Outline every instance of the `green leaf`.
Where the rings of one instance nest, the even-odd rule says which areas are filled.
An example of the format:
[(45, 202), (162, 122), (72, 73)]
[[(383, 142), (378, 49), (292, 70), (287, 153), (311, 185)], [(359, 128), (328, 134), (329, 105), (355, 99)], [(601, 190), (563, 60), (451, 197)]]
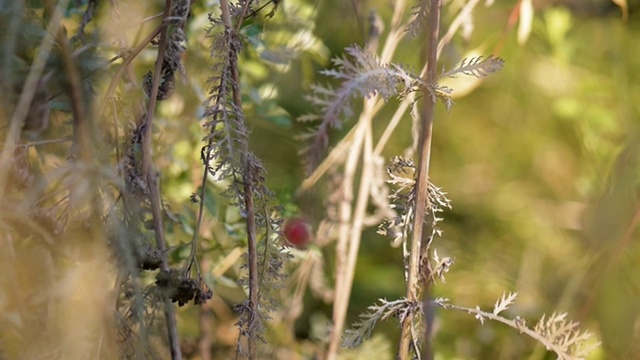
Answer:
[(35, 9), (39, 9), (44, 8), (45, 4), (43, 0), (27, 0), (27, 4), (29, 8)]
[(281, 115), (275, 115), (273, 116), (267, 116), (266, 119), (269, 122), (279, 127), (284, 128), (291, 128), (293, 124), (292, 120), (289, 117)]
[(218, 212), (218, 203), (215, 195), (216, 195), (209, 186), (207, 186), (205, 192), (204, 201), (204, 205), (206, 209), (210, 214), (215, 216)]

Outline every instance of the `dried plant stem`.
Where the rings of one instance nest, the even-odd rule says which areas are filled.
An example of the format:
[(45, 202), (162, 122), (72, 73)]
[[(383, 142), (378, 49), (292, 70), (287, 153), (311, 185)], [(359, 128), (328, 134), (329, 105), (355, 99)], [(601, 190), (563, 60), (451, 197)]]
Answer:
[(207, 149), (209, 149), (206, 153), (204, 161), (205, 167), (200, 185), (200, 196), (197, 216), (194, 230), (191, 242), (191, 247), (189, 256), (185, 264), (184, 270), (184, 274), (187, 275), (191, 269), (191, 266), (196, 262), (196, 252), (198, 239), (204, 218), (206, 190), (205, 191), (209, 174), (208, 167), (212, 159), (211, 150), (213, 140), (209, 139), (207, 143)]
[(342, 198), (339, 207), (339, 234), (336, 249), (336, 273), (335, 296), (333, 311), (333, 325), (328, 350), (325, 357), (326, 360), (335, 360), (341, 343), (342, 330), (344, 327), (344, 319), (348, 305), (348, 301), (350, 292), (350, 287), (345, 278), (347, 266), (347, 256), (349, 244), (349, 231), (351, 220), (352, 210), (353, 186), (355, 171), (360, 153), (363, 136), (358, 136), (364, 133), (356, 130), (353, 143), (350, 149), (349, 155), (346, 162), (341, 187)]
[[(342, 335), (351, 292), (363, 226), (371, 189), (371, 180), (373, 176), (372, 157), (373, 145), (372, 122), (375, 115), (382, 106), (382, 100), (377, 96), (365, 100), (363, 112), (356, 127), (349, 135), (353, 134), (354, 140), (350, 147), (350, 156), (345, 166), (345, 177), (343, 183), (343, 200), (340, 206), (340, 217), (341, 223), (337, 251), (336, 285), (333, 316), (333, 326), (326, 358), (332, 360), (336, 358), (338, 350), (342, 342)], [(363, 152), (362, 169), (358, 193), (355, 204), (355, 211), (351, 212), (351, 199), (353, 195), (353, 175), (356, 170), (360, 151)], [(372, 23), (372, 36), (367, 44), (369, 51), (375, 52), (381, 29), (374, 28), (378, 24)], [(400, 12), (403, 7), (404, 1), (399, 1), (396, 8)], [(387, 41), (386, 46), (393, 48), (398, 44)], [(351, 136), (348, 136), (341, 144), (349, 144)], [(352, 220), (348, 220), (352, 214)]]
[[(259, 288), (256, 234), (255, 212), (253, 200), (251, 175), (249, 172), (249, 166), (245, 166), (244, 177), (245, 206), (247, 210), (247, 222), (246, 226), (248, 239), (248, 246), (249, 290), (249, 305), (252, 316), (251, 319), (256, 319), (259, 310), (258, 295)], [(257, 338), (256, 334), (257, 326), (251, 322), (249, 325), (248, 343), (249, 349), (249, 360), (257, 360)]]
[[(243, 149), (241, 149), (243, 169), (243, 180), (242, 178), (246, 216), (246, 225), (248, 249), (249, 295), (249, 301), (250, 321), (248, 328), (247, 340), (248, 344), (248, 355), (251, 360), (257, 359), (257, 327), (254, 321), (258, 318), (259, 308), (258, 296), (259, 288), (258, 269), (257, 246), (255, 212), (253, 193), (253, 176), (251, 173), (251, 167), (249, 163), (249, 153), (248, 144), (243, 143)], [(241, 95), (238, 87), (240, 83), (237, 61), (230, 64), (230, 70), (233, 85), (233, 101), (236, 109), (242, 109)], [(221, 16), (225, 28), (226, 36), (233, 36), (233, 32), (237, 32), (232, 23), (228, 0), (220, 0)], [(249, 2), (247, 2), (244, 7), (242, 13), (246, 13)], [(234, 49), (228, 49), (228, 51), (237, 51)], [(230, 58), (235, 58), (235, 55)]]
[(410, 105), (415, 99), (413, 92), (401, 101), (384, 131), (375, 147), (374, 152), (375, 156), (379, 156), (385, 148), (386, 144), (391, 138), (394, 131), (399, 124)]
[[(147, 180), (149, 195), (153, 217), (153, 222), (158, 250), (165, 254), (167, 246), (164, 231), (161, 200), (159, 185), (159, 175), (153, 167), (151, 151), (152, 143), (152, 132), (154, 116), (161, 75), (161, 70), (167, 46), (167, 27), (163, 25), (159, 43), (158, 53), (151, 91), (145, 119), (145, 130), (142, 141), (142, 171)], [(175, 312), (171, 299), (164, 295), (164, 310), (168, 334), (171, 356), (172, 360), (178, 360), (182, 359), (178, 334)], [(169, 17), (173, 0), (166, 0), (163, 18), (165, 19)], [(162, 271), (170, 271), (166, 255), (162, 256)]]
[[(162, 213), (158, 177), (154, 169), (153, 174), (149, 172), (147, 179), (149, 186), (152, 209), (154, 229), (155, 229), (158, 249), (164, 254), (162, 257), (162, 271), (170, 271), (167, 261), (166, 254), (166, 241), (164, 237), (164, 231), (162, 217)], [(167, 327), (171, 356), (172, 360), (178, 360), (182, 359), (175, 310), (170, 298), (164, 295), (164, 307), (165, 319)]]
[[(152, 168), (151, 147), (152, 143), (151, 140), (154, 116), (161, 75), (161, 71), (167, 45), (167, 27), (165, 26), (161, 28), (161, 33), (152, 86), (146, 115), (145, 124), (146, 125), (142, 142), (142, 170), (144, 175), (151, 179), (150, 175)], [(166, 0), (164, 12), (164, 18), (170, 17), (171, 4), (172, 0)], [(148, 182), (151, 184), (152, 180)]]
[(394, 5), (394, 11), (391, 23), (391, 29), (386, 40), (383, 48), (381, 52), (381, 62), (384, 63), (391, 61), (392, 58), (399, 43), (407, 34), (406, 27), (402, 22), (406, 7), (406, 0), (397, 0)]
[(61, 50), (64, 67), (69, 83), (69, 94), (73, 116), (73, 120), (74, 140), (78, 147), (77, 152), (83, 163), (90, 164), (92, 158), (89, 144), (92, 143), (92, 138), (91, 124), (87, 121), (91, 118), (86, 116), (85, 103), (83, 97), (82, 80), (74, 59), (66, 33), (63, 28), (59, 28), (58, 33), (58, 40)]
[[(343, 199), (340, 205), (340, 226), (337, 253), (335, 299), (333, 311), (333, 326), (328, 349), (325, 359), (330, 360), (336, 359), (342, 340), (342, 335), (351, 292), (364, 220), (369, 197), (370, 183), (373, 176), (371, 155), (372, 151), (371, 113), (375, 103), (375, 99), (367, 99), (365, 103), (365, 108), (357, 125), (353, 143), (350, 150), (348, 159), (345, 165), (344, 178), (342, 185)], [(353, 186), (354, 178), (361, 151), (363, 155), (363, 164), (355, 210), (352, 210)]]
[[(213, 324), (214, 320), (212, 313), (212, 306), (210, 302), (203, 303), (199, 310), (199, 319), (200, 336), (198, 342), (199, 355), (202, 360), (212, 360), (211, 351), (214, 338), (214, 328)], [(205, 259), (202, 264), (203, 272), (210, 272), (212, 267), (212, 261), (209, 259)]]
[(53, 144), (61, 143), (73, 140), (73, 137), (69, 136), (68, 136), (56, 139), (42, 140), (32, 142), (17, 144), (16, 147), (34, 147), (46, 145)]
[[(428, 254), (428, 243), (424, 251), (422, 242), (423, 228), (428, 202), (429, 167), (430, 161), (432, 132), (435, 102), (430, 96), (425, 96), (421, 113), (422, 121), (421, 136), (419, 144), (420, 158), (420, 163), (417, 176), (415, 214), (413, 221), (413, 229), (407, 281), (407, 299), (411, 302), (418, 302), (420, 290), (418, 271), (421, 253)], [(431, 0), (429, 14), (428, 42), (427, 47), (427, 71), (424, 84), (432, 84), (436, 81), (437, 50), (442, 0)], [(408, 359), (412, 335), (413, 316), (407, 316), (402, 323), (402, 330), (398, 354), (398, 358), (404, 360)], [(428, 290), (428, 284), (425, 282), (422, 292), (425, 297)], [(425, 89), (425, 94), (430, 94), (429, 89)]]

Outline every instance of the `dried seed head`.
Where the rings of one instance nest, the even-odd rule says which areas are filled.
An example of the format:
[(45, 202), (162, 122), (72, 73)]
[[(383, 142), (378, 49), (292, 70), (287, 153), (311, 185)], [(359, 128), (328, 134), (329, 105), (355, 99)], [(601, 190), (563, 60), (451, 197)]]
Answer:
[[(158, 100), (164, 100), (170, 97), (173, 93), (175, 89), (175, 78), (173, 70), (172, 70), (167, 67), (163, 67), (163, 68), (156, 98)], [(145, 93), (147, 97), (150, 97), (152, 88), (153, 80), (153, 71), (148, 71), (143, 78), (142, 86)]]

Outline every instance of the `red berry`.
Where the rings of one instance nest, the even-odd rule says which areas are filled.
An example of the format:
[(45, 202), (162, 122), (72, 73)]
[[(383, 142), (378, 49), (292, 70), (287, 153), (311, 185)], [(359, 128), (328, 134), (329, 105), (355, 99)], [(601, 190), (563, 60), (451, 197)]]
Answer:
[(299, 248), (305, 248), (311, 240), (311, 227), (306, 219), (299, 217), (294, 217), (286, 220), (284, 224), (284, 228), (283, 232), (286, 239), (289, 243)]

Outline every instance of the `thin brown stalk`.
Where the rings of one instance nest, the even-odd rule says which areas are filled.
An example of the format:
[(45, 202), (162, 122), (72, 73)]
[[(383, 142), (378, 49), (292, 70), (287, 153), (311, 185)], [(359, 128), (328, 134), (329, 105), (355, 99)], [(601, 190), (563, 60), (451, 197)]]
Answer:
[[(247, 155), (249, 151), (247, 144), (243, 144), (244, 148), (241, 151), (243, 158), (243, 187), (246, 215), (246, 225), (248, 249), (249, 292), (249, 310), (251, 313), (247, 336), (248, 346), (248, 355), (251, 360), (257, 359), (257, 326), (253, 321), (257, 318), (259, 310), (258, 296), (259, 290), (256, 228), (254, 203), (253, 194), (253, 176), (250, 172), (251, 167), (249, 163), (249, 158)], [(237, 61), (231, 64), (230, 69), (233, 86), (233, 102), (237, 109), (242, 109), (241, 95), (238, 88), (240, 82)], [(229, 8), (228, 1), (220, 0), (221, 15), (227, 36), (231, 36), (234, 29)], [(233, 49), (228, 49), (228, 51), (236, 51)]]
[[(214, 336), (214, 332), (212, 307), (209, 301), (201, 305), (200, 310), (199, 319), (200, 337), (198, 343), (199, 353), (201, 360), (212, 360), (211, 352)], [(210, 258), (203, 261), (202, 267), (205, 272), (211, 271), (212, 264)]]
[[(159, 176), (155, 171), (149, 173), (147, 179), (149, 187), (151, 204), (153, 217), (153, 221), (158, 249), (164, 254), (166, 253), (166, 240), (164, 236), (164, 232), (162, 216), (162, 210), (160, 197), (159, 184), (158, 180)], [(181, 360), (182, 356), (180, 346), (175, 309), (169, 297), (164, 294), (164, 311), (166, 320), (171, 356), (172, 360)], [(170, 271), (168, 264), (166, 255), (162, 257), (162, 271)]]
[[(416, 187), (416, 192), (415, 216), (413, 220), (413, 229), (407, 281), (407, 299), (411, 302), (420, 302), (419, 295), (421, 291), (424, 297), (428, 291), (428, 282), (420, 289), (418, 269), (421, 254), (428, 254), (428, 243), (423, 250), (422, 240), (424, 220), (428, 203), (429, 166), (430, 162), (432, 133), (435, 102), (430, 96), (425, 96), (421, 112), (422, 121), (421, 136), (419, 144), (420, 162)], [(439, 35), (440, 15), (442, 0), (431, 0), (429, 14), (429, 19), (427, 52), (427, 71), (424, 84), (432, 84), (436, 81), (437, 49)], [(398, 354), (398, 358), (404, 360), (409, 359), (409, 352), (412, 339), (413, 316), (407, 316), (402, 323), (402, 330)], [(429, 89), (425, 89), (425, 94), (429, 94)]]
[[(146, 115), (145, 132), (142, 140), (142, 171), (147, 180), (153, 218), (153, 222), (158, 250), (165, 254), (167, 246), (164, 231), (162, 207), (159, 185), (159, 175), (153, 167), (151, 152), (153, 121), (160, 81), (162, 65), (166, 50), (167, 44), (167, 27), (163, 25), (160, 38), (158, 53), (149, 102)], [(178, 360), (182, 359), (176, 321), (175, 310), (170, 298), (164, 295), (164, 310), (168, 334), (171, 356), (172, 360)], [(163, 19), (169, 18), (173, 0), (166, 0)], [(162, 256), (162, 271), (170, 271), (166, 256)]]
[[(352, 210), (353, 187), (356, 170), (366, 132), (365, 126), (358, 126), (354, 138), (345, 167), (342, 184), (342, 199), (339, 208), (339, 215), (340, 221), (339, 234), (336, 252), (336, 274), (335, 297), (333, 312), (333, 325), (328, 350), (324, 359), (331, 360), (336, 359), (338, 350), (341, 344), (342, 332), (344, 326), (352, 284), (349, 278), (350, 268), (355, 266), (355, 261), (349, 259), (348, 254), (358, 250), (353, 245), (359, 245), (360, 233), (356, 233), (356, 239), (350, 238), (351, 234), (352, 222), (355, 222), (355, 215)], [(361, 121), (365, 120), (361, 117)]]
[(58, 31), (58, 42), (60, 46), (65, 72), (69, 81), (69, 94), (73, 117), (73, 122), (74, 140), (78, 147), (77, 152), (84, 164), (91, 164), (91, 150), (89, 145), (92, 141), (91, 125), (89, 119), (86, 115), (85, 103), (83, 97), (82, 80), (72, 53), (71, 48), (66, 33), (62, 27)]
[(51, 144), (61, 143), (73, 140), (73, 137), (69, 136), (65, 137), (56, 139), (42, 140), (32, 142), (17, 144), (16, 147), (34, 147)]
[[(247, 210), (247, 222), (246, 226), (247, 230), (248, 242), (249, 294), (249, 306), (252, 314), (251, 319), (256, 319), (258, 312), (258, 294), (259, 290), (258, 275), (258, 267), (257, 254), (255, 212), (252, 191), (252, 177), (249, 171), (250, 167), (245, 162), (244, 184), (245, 206)], [(249, 359), (253, 360), (257, 359), (257, 337), (256, 335), (257, 325), (249, 323), (249, 330), (248, 338), (249, 350)]]

